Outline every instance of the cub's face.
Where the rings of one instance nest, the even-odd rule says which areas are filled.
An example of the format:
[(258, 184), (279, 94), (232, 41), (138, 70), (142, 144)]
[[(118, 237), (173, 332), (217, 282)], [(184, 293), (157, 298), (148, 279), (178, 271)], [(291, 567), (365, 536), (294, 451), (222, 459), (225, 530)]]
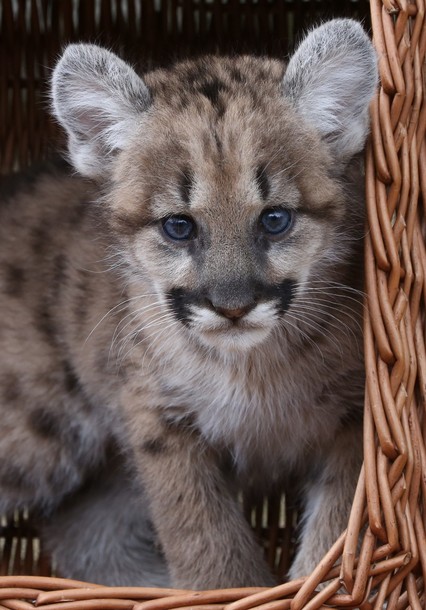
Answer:
[[(237, 83), (221, 63), (211, 60), (217, 71), (194, 84), (192, 93), (185, 105), (175, 100), (170, 102), (175, 85), (169, 79), (163, 95), (155, 96), (157, 82), (150, 87), (154, 97), (149, 116), (132, 145), (122, 156), (114, 177), (114, 187), (109, 198), (113, 225), (123, 238), (133, 274), (143, 274), (161, 301), (185, 327), (207, 345), (228, 348), (247, 348), (263, 340), (282, 322), (319, 260), (329, 264), (333, 251), (336, 225), (344, 215), (344, 205), (338, 184), (329, 177), (333, 166), (326, 148), (314, 132), (299, 124), (294, 112), (280, 91), (281, 78), (269, 78), (267, 100), (255, 98), (253, 92)], [(215, 82), (217, 94), (214, 100), (202, 92), (206, 78)], [(253, 60), (252, 72), (263, 67), (263, 61)], [(265, 73), (271, 74), (270, 63), (266, 62)]]
[(351, 217), (362, 217), (361, 210), (352, 211), (342, 186), (346, 167), (362, 149), (368, 130), (368, 105), (376, 84), (375, 58), (370, 42), (357, 23), (338, 19), (313, 31), (299, 48), (286, 70), (281, 62), (249, 57), (229, 58), (209, 57), (176, 65), (172, 70), (152, 72), (142, 81), (129, 66), (105, 50), (88, 45), (70, 46), (56, 69), (53, 81), (53, 98), (56, 115), (68, 131), (70, 154), (79, 172), (108, 182), (106, 203), (109, 220), (120, 241), (132, 278), (150, 291), (168, 312), (205, 345), (226, 349), (246, 349), (266, 339), (274, 329), (300, 321), (298, 302), (312, 283), (333, 278), (337, 266), (350, 256), (349, 242), (360, 226), (353, 227)]

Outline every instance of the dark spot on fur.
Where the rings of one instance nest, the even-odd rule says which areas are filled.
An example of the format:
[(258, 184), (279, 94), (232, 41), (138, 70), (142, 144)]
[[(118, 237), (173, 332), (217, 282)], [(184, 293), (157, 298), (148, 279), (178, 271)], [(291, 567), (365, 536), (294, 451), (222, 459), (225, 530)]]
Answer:
[(204, 82), (200, 84), (199, 88), (199, 92), (207, 98), (211, 103), (213, 107), (216, 111), (219, 117), (223, 115), (225, 111), (225, 104), (223, 99), (221, 93), (225, 92), (229, 89), (224, 83), (217, 79), (212, 79)]
[(22, 296), (24, 286), (25, 282), (25, 271), (20, 267), (11, 264), (4, 266), (4, 292), (8, 295), (12, 297), (18, 297)]
[(179, 418), (178, 423), (179, 428), (181, 428), (189, 430), (195, 429), (196, 425), (195, 417), (194, 416), (190, 414), (186, 414), (185, 416)]
[(144, 442), (141, 447), (143, 452), (153, 455), (159, 455), (165, 452), (167, 448), (166, 442), (162, 439), (158, 438), (152, 438), (154, 439), (149, 439)]
[(67, 259), (65, 255), (62, 253), (58, 255), (54, 258), (53, 274), (52, 287), (55, 293), (54, 297), (57, 297), (61, 286), (63, 283), (66, 276)]
[[(171, 411), (174, 411), (182, 413), (182, 415), (167, 415), (161, 419), (163, 423), (167, 429), (172, 431), (181, 430), (191, 431), (196, 428), (196, 421), (194, 416), (190, 414), (185, 413), (187, 407), (183, 406), (179, 407), (178, 405), (171, 404)], [(173, 397), (173, 394), (170, 395)]]
[(232, 68), (230, 71), (230, 75), (232, 78), (234, 80), (239, 83), (244, 83), (246, 79), (244, 75), (242, 73), (238, 68)]
[(279, 311), (282, 315), (288, 309), (294, 296), (296, 286), (296, 282), (294, 280), (286, 279), (280, 283), (271, 285), (259, 285), (255, 291), (258, 296), (257, 300), (262, 299), (270, 300), (271, 299), (277, 299), (279, 303)]
[(221, 154), (223, 149), (222, 143), (216, 131), (214, 131), (213, 134), (214, 138), (219, 154)]
[(46, 226), (41, 226), (37, 227), (33, 227), (30, 232), (32, 245), (32, 249), (35, 256), (40, 257), (46, 253), (48, 244), (49, 244), (48, 230)]
[(171, 305), (173, 311), (177, 319), (183, 323), (188, 324), (190, 315), (189, 306), (191, 301), (188, 297), (188, 292), (181, 288), (173, 288), (166, 296), (167, 300)]
[(88, 303), (90, 296), (90, 285), (91, 283), (88, 272), (83, 270), (78, 270), (78, 278), (75, 284), (75, 292), (73, 313), (75, 322), (78, 329), (84, 328), (87, 317), (88, 309)]
[(51, 345), (56, 345), (57, 341), (56, 339), (57, 335), (56, 328), (54, 322), (48, 309), (47, 303), (43, 303), (35, 314), (35, 325), (37, 329)]
[(218, 102), (219, 95), (222, 89), (222, 86), (219, 80), (211, 80), (211, 81), (207, 81), (203, 83), (199, 86), (199, 90), (210, 102), (214, 107)]
[(65, 387), (67, 392), (71, 394), (80, 391), (80, 383), (78, 378), (69, 362), (65, 361), (63, 364), (63, 368), (65, 377)]
[(222, 473), (225, 477), (230, 477), (235, 470), (235, 459), (233, 455), (231, 450), (228, 448), (223, 451), (224, 452), (220, 455), (219, 466)]
[(266, 200), (270, 192), (270, 183), (267, 175), (265, 166), (262, 165), (258, 167), (256, 174), (256, 181), (260, 191), (263, 200)]
[(187, 169), (182, 171), (181, 176), (180, 184), (179, 185), (179, 189), (180, 195), (184, 203), (188, 204), (190, 199), (191, 192), (193, 184), (193, 178), (191, 173), (189, 169)]
[(0, 389), (2, 398), (2, 402), (11, 404), (15, 403), (20, 399), (21, 395), (21, 385), (20, 380), (17, 374), (12, 372), (3, 376), (2, 375)]
[(61, 426), (57, 416), (48, 409), (44, 407), (36, 407), (30, 414), (28, 423), (32, 430), (39, 436), (43, 438), (60, 438), (61, 434)]
[(76, 323), (74, 327), (76, 331), (74, 336), (78, 339), (80, 339), (82, 335), (82, 331), (86, 328), (85, 324), (87, 317), (87, 300), (81, 295), (76, 295), (75, 300), (73, 311), (74, 319)]

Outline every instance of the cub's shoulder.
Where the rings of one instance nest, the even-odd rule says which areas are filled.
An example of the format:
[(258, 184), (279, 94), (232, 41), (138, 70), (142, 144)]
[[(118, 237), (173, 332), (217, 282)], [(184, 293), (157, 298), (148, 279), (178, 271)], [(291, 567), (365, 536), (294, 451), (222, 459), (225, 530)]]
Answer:
[(60, 157), (56, 157), (46, 161), (40, 162), (30, 167), (23, 170), (4, 175), (0, 175), (0, 200), (4, 202), (17, 199), (22, 195), (35, 194), (41, 181), (49, 179), (55, 182), (72, 175), (72, 168), (64, 158)]
[(31, 216), (35, 214), (39, 217), (51, 214), (58, 215), (63, 210), (70, 211), (84, 200), (87, 201), (95, 198), (96, 192), (93, 183), (77, 175), (73, 169), (66, 160), (58, 156), (46, 161), (40, 162), (29, 168), (6, 175), (0, 175), (0, 215), (3, 220), (18, 216), (24, 221), (28, 220), (27, 215)]

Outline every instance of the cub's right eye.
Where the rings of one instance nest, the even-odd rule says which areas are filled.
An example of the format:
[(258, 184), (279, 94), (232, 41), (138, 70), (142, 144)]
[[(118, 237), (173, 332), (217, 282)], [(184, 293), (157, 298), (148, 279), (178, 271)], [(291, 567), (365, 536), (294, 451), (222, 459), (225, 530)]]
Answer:
[(173, 215), (162, 220), (162, 228), (165, 235), (169, 238), (175, 241), (186, 241), (195, 237), (196, 233), (196, 224), (190, 217), (182, 215)]

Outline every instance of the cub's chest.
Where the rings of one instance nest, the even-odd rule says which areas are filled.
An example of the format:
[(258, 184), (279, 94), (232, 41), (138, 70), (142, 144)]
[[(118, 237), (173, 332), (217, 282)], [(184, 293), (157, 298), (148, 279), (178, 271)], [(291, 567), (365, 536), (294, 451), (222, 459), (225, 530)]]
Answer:
[(271, 459), (286, 463), (292, 462), (311, 444), (318, 433), (323, 435), (331, 433), (332, 425), (324, 426), (324, 421), (328, 420), (326, 407), (316, 408), (316, 398), (321, 394), (322, 384), (318, 375), (312, 375), (312, 370), (296, 359), (292, 363), (286, 359), (278, 360), (260, 353), (258, 358), (248, 359), (241, 358), (229, 363), (211, 361), (203, 367), (194, 362), (179, 370), (169, 370), (163, 384), (166, 400), (165, 406), (169, 416), (178, 418), (190, 416), (206, 440), (214, 445), (227, 447), (234, 456), (236, 462), (242, 464), (253, 458), (261, 461)]

